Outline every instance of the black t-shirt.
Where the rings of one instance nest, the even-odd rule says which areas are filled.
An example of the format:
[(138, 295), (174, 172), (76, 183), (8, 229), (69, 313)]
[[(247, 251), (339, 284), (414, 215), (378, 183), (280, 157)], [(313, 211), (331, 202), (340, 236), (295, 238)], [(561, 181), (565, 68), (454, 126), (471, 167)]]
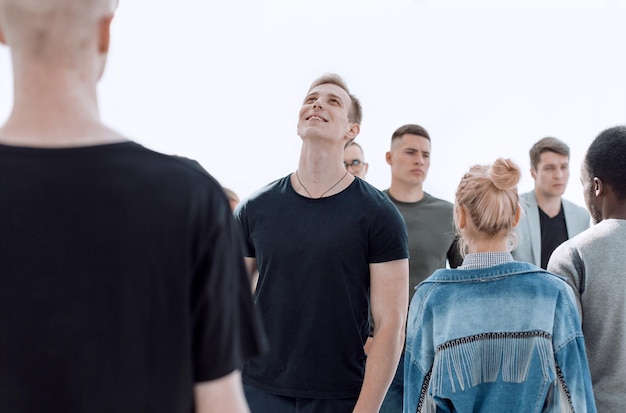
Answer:
[(261, 346), (241, 250), (228, 203), (219, 184), (194, 161), (156, 153), (131, 142), (88, 147), (45, 149), (0, 146), (0, 411), (25, 413), (36, 412), (109, 412), (189, 413), (193, 408), (193, 384), (221, 377), (240, 367), (245, 358), (258, 353)]
[(538, 208), (540, 221), (541, 237), (541, 268), (546, 269), (550, 257), (553, 251), (562, 243), (568, 239), (567, 229), (562, 204), (559, 213), (555, 216), (551, 218), (539, 207)]

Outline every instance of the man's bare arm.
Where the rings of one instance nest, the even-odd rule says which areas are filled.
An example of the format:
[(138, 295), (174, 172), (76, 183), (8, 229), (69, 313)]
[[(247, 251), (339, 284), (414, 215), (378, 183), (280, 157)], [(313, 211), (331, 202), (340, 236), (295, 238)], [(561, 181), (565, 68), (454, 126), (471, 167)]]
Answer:
[(364, 380), (360, 395), (354, 410), (355, 413), (374, 413), (379, 411), (380, 407), (397, 368), (402, 349), (404, 345), (405, 329), (408, 305), (408, 259), (402, 259), (383, 263), (370, 264), (370, 302), (373, 321), (375, 328), (368, 355)]
[(241, 375), (239, 371), (235, 371), (223, 377), (215, 380), (205, 382), (197, 383), (194, 388), (194, 395), (195, 399), (196, 413), (221, 413), (225, 412), (240, 413), (249, 413), (249, 409), (245, 398), (241, 381)]
[(258, 280), (258, 270), (257, 265), (256, 258), (252, 257), (244, 257), (245, 266), (247, 271), (250, 278), (252, 291), (253, 292), (255, 291)]

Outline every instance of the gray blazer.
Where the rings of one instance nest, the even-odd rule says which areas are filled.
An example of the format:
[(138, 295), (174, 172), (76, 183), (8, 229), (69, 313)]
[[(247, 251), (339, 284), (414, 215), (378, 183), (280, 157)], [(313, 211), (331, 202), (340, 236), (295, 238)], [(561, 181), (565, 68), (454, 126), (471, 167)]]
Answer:
[[(539, 215), (537, 208), (537, 202), (534, 190), (520, 195), (520, 202), (523, 212), (519, 224), (516, 228), (518, 243), (516, 249), (512, 251), (513, 258), (518, 261), (527, 262), (540, 266), (541, 260), (541, 233)], [(561, 199), (565, 217), (567, 231), (570, 239), (586, 229), (590, 227), (590, 217), (586, 209), (562, 198)]]

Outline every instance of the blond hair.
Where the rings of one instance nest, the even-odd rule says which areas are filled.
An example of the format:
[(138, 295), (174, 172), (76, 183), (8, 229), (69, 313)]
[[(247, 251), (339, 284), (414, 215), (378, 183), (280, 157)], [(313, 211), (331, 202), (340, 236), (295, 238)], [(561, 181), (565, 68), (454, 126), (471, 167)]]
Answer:
[(351, 105), (348, 117), (350, 121), (360, 125), (362, 121), (362, 107), (358, 98), (349, 92), (347, 84), (342, 77), (334, 73), (327, 73), (315, 79), (310, 86), (308, 92), (309, 92), (316, 87), (325, 84), (331, 84), (339, 87), (346, 92), (351, 100)]
[(14, 53), (18, 51), (33, 57), (59, 60), (83, 51), (86, 46), (86, 40), (92, 35), (94, 27), (98, 20), (106, 16), (112, 16), (118, 4), (118, 0), (0, 0), (0, 25), (6, 40)]
[[(512, 248), (515, 244), (515, 237), (513, 232), (519, 201), (517, 185), (521, 177), (521, 170), (514, 162), (509, 159), (498, 158), (492, 165), (475, 165), (463, 176), (457, 189), (455, 199), (454, 221), (460, 236), (461, 253), (465, 254), (468, 246), (473, 237), (485, 237), (492, 238), (503, 233), (508, 237)], [(471, 223), (471, 230), (459, 231), (459, 220), (457, 209), (462, 207), (465, 211), (467, 218)]]

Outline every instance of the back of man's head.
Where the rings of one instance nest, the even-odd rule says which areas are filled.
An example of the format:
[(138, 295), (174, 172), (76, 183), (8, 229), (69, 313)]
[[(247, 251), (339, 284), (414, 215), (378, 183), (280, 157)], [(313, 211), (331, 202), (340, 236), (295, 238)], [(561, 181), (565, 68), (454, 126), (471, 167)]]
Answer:
[(552, 137), (545, 137), (536, 142), (532, 147), (529, 152), (531, 167), (533, 170), (537, 170), (537, 167), (541, 159), (541, 154), (547, 151), (553, 152), (562, 155), (569, 157), (570, 155), (570, 151), (568, 145), (556, 138)]
[(584, 163), (590, 178), (598, 177), (605, 185), (609, 185), (619, 200), (626, 201), (626, 126), (617, 126), (605, 130), (592, 142), (586, 154)]
[(0, 0), (0, 30), (3, 39), (11, 48), (13, 53), (43, 60), (55, 59), (61, 61), (76, 53), (80, 53), (85, 46), (85, 40), (92, 36), (97, 23), (101, 18), (113, 14), (118, 4), (118, 0)]

